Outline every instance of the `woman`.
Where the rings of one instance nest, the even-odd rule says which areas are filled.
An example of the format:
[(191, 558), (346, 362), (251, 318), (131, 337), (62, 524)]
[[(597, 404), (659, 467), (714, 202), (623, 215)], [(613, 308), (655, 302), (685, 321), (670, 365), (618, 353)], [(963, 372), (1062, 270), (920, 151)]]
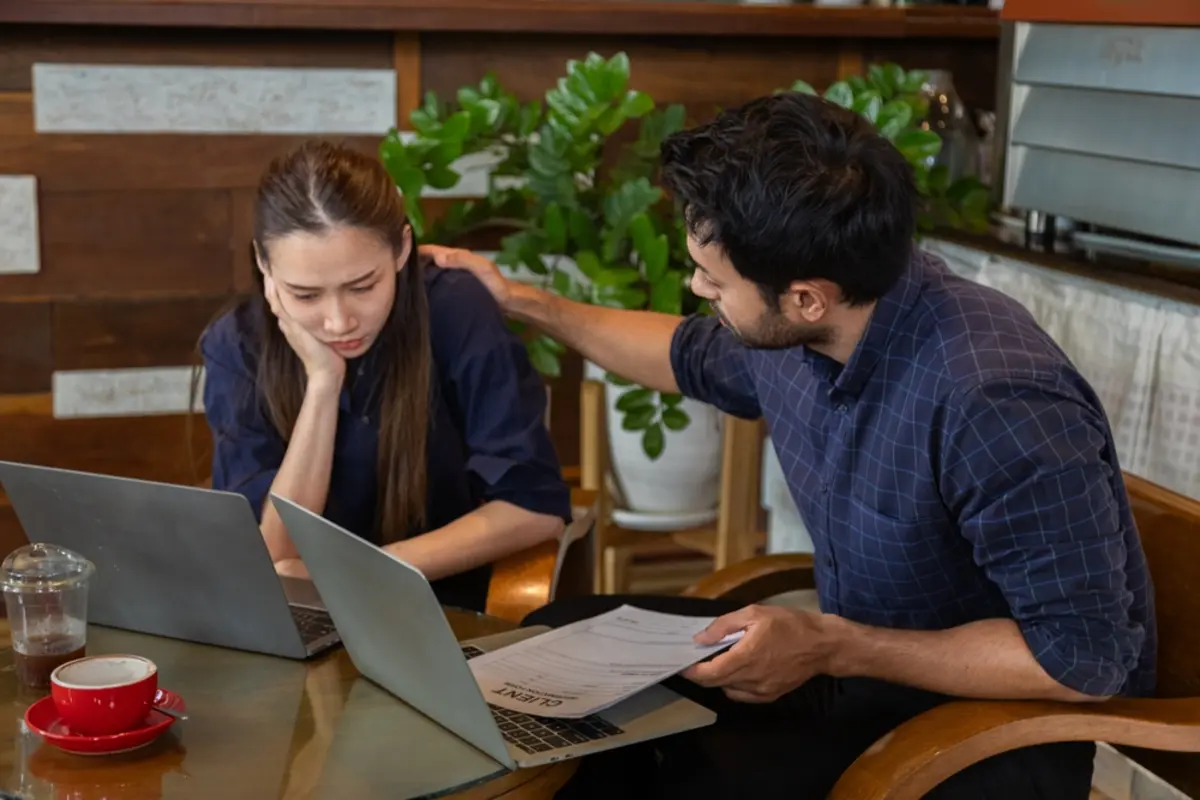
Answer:
[(202, 337), (205, 413), (214, 436), (213, 489), (241, 492), (259, 515), (262, 535), (279, 574), (305, 577), (307, 573), (267, 495), (272, 490), (375, 543), (424, 572), (445, 604), (482, 610), (492, 561), (558, 536), (570, 516), (569, 493), (544, 424), (545, 393), (519, 339), (509, 332), (491, 294), (470, 274), (422, 264), (396, 187), (378, 161), (346, 148), (314, 141), (273, 162), (260, 182), (255, 212), (254, 249), (258, 294), (215, 321)]

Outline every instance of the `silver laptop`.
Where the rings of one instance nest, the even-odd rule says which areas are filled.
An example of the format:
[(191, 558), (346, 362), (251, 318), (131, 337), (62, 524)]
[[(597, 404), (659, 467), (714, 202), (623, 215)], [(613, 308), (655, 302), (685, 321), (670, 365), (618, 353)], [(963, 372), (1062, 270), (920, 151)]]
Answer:
[(708, 725), (716, 721), (715, 713), (660, 686), (651, 687), (599, 714), (579, 720), (543, 718), (488, 706), (468, 664), (468, 658), (547, 629), (531, 628), (463, 643), (457, 642), (430, 584), (420, 572), (387, 552), (298, 505), (272, 494), (271, 498), (323, 598), (355, 666), (366, 677), (509, 769), (568, 759)]
[(29, 541), (60, 545), (87, 557), (97, 567), (89, 586), (88, 618), (90, 623), (195, 642), (303, 660), (336, 645), (340, 640), (312, 582), (278, 577), (247, 499), (235, 493), (0, 461), (0, 479)]

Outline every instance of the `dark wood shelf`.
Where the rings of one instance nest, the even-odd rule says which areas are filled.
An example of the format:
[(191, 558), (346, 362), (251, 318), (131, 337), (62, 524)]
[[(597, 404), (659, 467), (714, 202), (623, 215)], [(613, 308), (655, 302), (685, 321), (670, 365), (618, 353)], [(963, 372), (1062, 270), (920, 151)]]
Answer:
[(514, 33), (823, 38), (947, 38), (993, 40), (999, 36), (999, 15), (988, 10), (953, 6), (901, 8), (829, 8), (806, 5), (767, 6), (721, 3), (621, 0), (333, 0), (0, 0), (0, 23), (173, 27), (264, 28), (308, 28), (439, 32)]

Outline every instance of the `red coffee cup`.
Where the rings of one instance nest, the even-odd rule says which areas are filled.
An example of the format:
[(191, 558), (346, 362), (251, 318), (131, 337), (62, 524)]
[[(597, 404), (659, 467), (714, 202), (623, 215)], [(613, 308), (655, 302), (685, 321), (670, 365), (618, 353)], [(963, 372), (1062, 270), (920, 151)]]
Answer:
[(51, 674), (51, 694), (55, 708), (72, 731), (89, 736), (111, 735), (133, 729), (148, 717), (157, 689), (157, 667), (151, 660), (135, 655), (95, 655), (78, 659), (59, 666)]

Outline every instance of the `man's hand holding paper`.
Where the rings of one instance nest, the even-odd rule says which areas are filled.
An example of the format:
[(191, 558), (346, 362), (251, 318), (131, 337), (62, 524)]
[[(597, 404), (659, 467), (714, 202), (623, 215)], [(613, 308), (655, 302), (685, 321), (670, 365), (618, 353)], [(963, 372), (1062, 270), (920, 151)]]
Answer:
[(817, 674), (831, 674), (839, 640), (850, 624), (836, 616), (754, 604), (717, 618), (694, 638), (702, 646), (712, 645), (730, 635), (744, 631), (739, 642), (711, 659), (693, 666), (683, 672), (683, 676), (702, 686), (722, 689), (731, 700), (752, 703), (770, 702), (798, 687)]

